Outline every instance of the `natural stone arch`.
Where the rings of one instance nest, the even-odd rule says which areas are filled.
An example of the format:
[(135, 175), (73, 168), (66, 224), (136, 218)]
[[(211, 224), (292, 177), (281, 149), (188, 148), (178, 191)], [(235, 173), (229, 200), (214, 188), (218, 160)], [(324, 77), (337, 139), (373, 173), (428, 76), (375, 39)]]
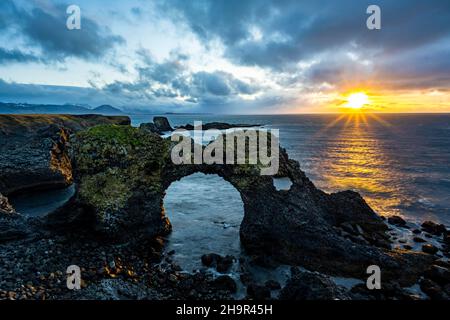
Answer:
[[(164, 193), (171, 183), (193, 173), (217, 174), (233, 185), (240, 192), (244, 207), (244, 216), (240, 230), (241, 243), (250, 254), (262, 255), (283, 263), (297, 265), (334, 274), (365, 277), (367, 266), (374, 264), (383, 266), (384, 277), (394, 277), (401, 281), (415, 279), (414, 271), (406, 275), (399, 272), (403, 263), (417, 267), (427, 258), (422, 255), (391, 251), (385, 233), (387, 227), (358, 194), (350, 191), (329, 195), (317, 189), (301, 170), (299, 164), (289, 158), (285, 150), (280, 149), (280, 175), (291, 179), (292, 185), (289, 191), (276, 191), (272, 176), (262, 176), (257, 165), (174, 165), (169, 157), (173, 145), (169, 139), (128, 126), (98, 126), (77, 134), (71, 143), (71, 155), (74, 179), (77, 184), (76, 194), (67, 207), (49, 217), (49, 223), (73, 221), (84, 217), (99, 232), (116, 241), (133, 243), (143, 237), (150, 237), (170, 232), (170, 225), (162, 210)], [(341, 231), (344, 223), (360, 231), (360, 237), (349, 238)]]

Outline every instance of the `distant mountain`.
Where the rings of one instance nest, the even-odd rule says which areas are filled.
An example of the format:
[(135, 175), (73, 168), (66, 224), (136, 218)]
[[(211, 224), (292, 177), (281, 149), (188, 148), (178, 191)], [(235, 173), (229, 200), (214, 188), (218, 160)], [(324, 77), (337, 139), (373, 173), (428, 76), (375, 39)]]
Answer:
[(0, 114), (95, 114), (116, 115), (120, 115), (124, 113), (120, 110), (109, 105), (103, 105), (93, 109), (84, 106), (68, 104), (62, 105), (33, 104), (0, 103)]
[(124, 113), (120, 110), (120, 109), (112, 107), (113, 106), (107, 105), (102, 105), (100, 106), (95, 108), (91, 110), (91, 112), (96, 114), (115, 115), (119, 115)]

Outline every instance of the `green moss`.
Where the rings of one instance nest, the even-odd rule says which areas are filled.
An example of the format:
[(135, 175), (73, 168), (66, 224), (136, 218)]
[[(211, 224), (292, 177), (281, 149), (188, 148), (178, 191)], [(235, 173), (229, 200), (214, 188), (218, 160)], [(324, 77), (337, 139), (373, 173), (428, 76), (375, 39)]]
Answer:
[(130, 145), (137, 146), (142, 144), (140, 137), (138, 129), (130, 126), (108, 125), (100, 125), (91, 128), (87, 130), (80, 133), (80, 137), (85, 138), (90, 138), (102, 141), (109, 142), (113, 142), (118, 143), (124, 145)]
[(120, 210), (122, 208), (126, 205), (127, 201), (132, 195), (131, 188), (131, 183), (126, 179), (127, 175), (122, 174), (119, 169), (110, 169), (106, 172), (99, 173), (92, 176), (85, 177), (81, 183), (79, 189), (80, 195), (84, 202), (99, 209), (100, 212)]

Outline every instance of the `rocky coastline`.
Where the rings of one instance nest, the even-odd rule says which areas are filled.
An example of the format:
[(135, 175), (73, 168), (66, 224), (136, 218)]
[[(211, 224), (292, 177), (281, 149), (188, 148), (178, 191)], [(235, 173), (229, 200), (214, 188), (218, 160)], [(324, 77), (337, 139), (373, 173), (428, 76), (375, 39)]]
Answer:
[[(160, 133), (173, 130), (167, 119), (161, 117), (138, 128), (131, 127), (128, 117), (46, 115), (42, 116), (0, 116), (0, 260), (6, 262), (0, 265), (0, 299), (232, 299), (237, 290), (236, 282), (226, 274), (230, 264), (237, 263), (236, 258), (207, 253), (201, 259), (206, 268), (196, 273), (187, 273), (174, 263), (170, 253), (164, 252), (164, 238), (171, 230), (170, 220), (164, 214), (163, 201), (164, 193), (171, 183), (196, 172), (219, 175), (235, 187), (243, 198), (245, 215), (240, 229), (241, 242), (248, 255), (239, 262), (247, 298), (256, 300), (275, 298), (294, 300), (366, 299), (449, 299), (450, 293), (450, 231), (444, 226), (428, 221), (414, 229), (400, 217), (382, 218), (375, 213), (358, 193), (350, 191), (328, 194), (316, 188), (300, 168), (299, 163), (289, 158), (286, 150), (280, 148), (280, 171), (278, 176), (290, 179), (292, 185), (289, 190), (275, 190), (272, 176), (261, 176), (259, 165), (175, 165), (170, 161), (171, 141), (161, 137)], [(30, 218), (17, 213), (8, 201), (7, 195), (32, 189), (66, 186), (75, 182), (76, 192), (66, 205), (42, 218)], [(256, 281), (247, 267), (250, 263), (269, 266), (291, 265), (291, 279), (283, 286), (272, 279), (262, 284)], [(66, 288), (66, 267), (72, 264), (81, 265), (83, 274), (82, 290), (72, 291)], [(368, 290), (365, 284), (368, 265), (380, 265), (383, 282), (381, 290)], [(400, 230), (410, 230), (412, 242), (421, 243), (421, 250), (414, 250), (409, 244), (397, 242)], [(347, 288), (335, 282), (334, 277), (358, 279), (361, 283)], [(207, 128), (228, 128), (246, 126), (214, 123)], [(208, 266), (216, 269), (220, 276), (214, 276), (207, 271)]]

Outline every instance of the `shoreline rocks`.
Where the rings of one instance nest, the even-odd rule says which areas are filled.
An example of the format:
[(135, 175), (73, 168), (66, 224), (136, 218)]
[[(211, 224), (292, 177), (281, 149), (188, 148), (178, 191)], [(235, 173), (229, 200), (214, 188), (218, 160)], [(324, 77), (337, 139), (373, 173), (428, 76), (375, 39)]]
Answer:
[[(258, 127), (262, 126), (258, 124), (252, 125), (254, 124), (233, 124), (218, 122), (210, 122), (212, 123), (208, 123), (202, 124), (202, 130), (209, 130), (213, 129), (220, 130), (226, 130), (236, 128), (249, 128)], [(176, 129), (193, 130), (195, 129), (193, 125), (189, 124), (187, 124), (182, 126), (176, 127)]]
[(14, 209), (10, 203), (9, 202), (8, 198), (7, 198), (0, 193), (0, 215), (9, 215), (14, 214), (16, 213)]
[(165, 117), (155, 116), (153, 119), (153, 123), (156, 129), (160, 132), (174, 131), (170, 124), (167, 118)]
[(59, 188), (71, 184), (72, 176), (70, 160), (67, 156), (66, 149), (70, 134), (100, 124), (130, 125), (129, 117), (122, 117), (91, 115), (0, 115), (0, 192), (7, 196), (12, 193), (38, 189)]

